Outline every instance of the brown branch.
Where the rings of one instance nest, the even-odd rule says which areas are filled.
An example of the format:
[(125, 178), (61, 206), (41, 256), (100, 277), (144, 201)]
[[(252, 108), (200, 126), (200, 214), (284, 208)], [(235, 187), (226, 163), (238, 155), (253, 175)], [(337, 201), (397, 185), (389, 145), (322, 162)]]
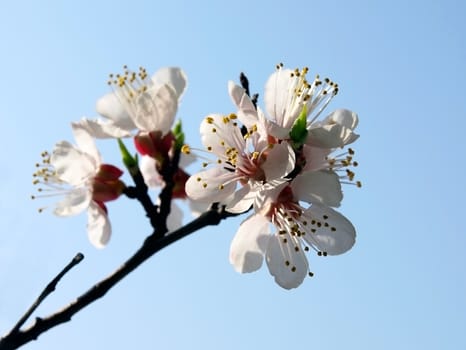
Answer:
[(32, 305), (25, 313), (13, 328), (10, 333), (18, 332), (23, 325), (42, 302), (42, 301), (46, 299), (48, 295), (52, 293), (55, 289), (58, 283), (65, 274), (84, 259), (84, 255), (82, 253), (78, 253), (62, 270), (44, 289), (36, 300)]
[(220, 208), (217, 204), (214, 204), (211, 209), (204, 213), (199, 217), (186, 225), (162, 237), (154, 233), (146, 239), (141, 248), (120, 267), (106, 278), (96, 284), (70, 304), (57, 312), (46, 317), (42, 318), (37, 317), (33, 325), (28, 328), (23, 330), (15, 329), (0, 339), (0, 350), (11, 350), (16, 349), (29, 342), (38, 338), (41, 334), (58, 325), (71, 320), (74, 315), (87, 306), (103, 296), (114, 286), (125, 277), (158, 251), (184, 237), (204, 227), (211, 225), (217, 225), (222, 219), (238, 215), (225, 212), (224, 207)]

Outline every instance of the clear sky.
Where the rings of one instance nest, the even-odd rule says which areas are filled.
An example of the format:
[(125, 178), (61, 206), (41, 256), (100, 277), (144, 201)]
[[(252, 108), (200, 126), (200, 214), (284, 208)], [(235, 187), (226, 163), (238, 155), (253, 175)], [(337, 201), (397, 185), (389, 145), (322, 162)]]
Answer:
[[(55, 218), (50, 212), (36, 213), (42, 203), (28, 199), (33, 190), (31, 175), (42, 150), (51, 149), (57, 140), (71, 139), (69, 123), (84, 116), (95, 117), (95, 100), (108, 91), (106, 77), (126, 63), (131, 67), (145, 66), (151, 72), (168, 65), (183, 67), (190, 81), (178, 115), (183, 120), (189, 144), (200, 145), (198, 129), (202, 117), (211, 112), (229, 113), (235, 110), (227, 92), (227, 80), (235, 80), (242, 70), (249, 76), (252, 91), (262, 93), (265, 81), (279, 61), (291, 68), (309, 66), (311, 71), (336, 80), (341, 88), (328, 109), (347, 108), (360, 114), (359, 139), (354, 146), (359, 164), (357, 175), (363, 182), (363, 189), (347, 186), (341, 210), (357, 227), (357, 244), (349, 253), (336, 257), (309, 256), (314, 277), (290, 292), (276, 286), (265, 267), (252, 275), (238, 275), (228, 263), (229, 245), (242, 218), (231, 219), (218, 226), (200, 231), (160, 252), (101, 299), (74, 317), (73, 321), (49, 331), (23, 349), (296, 349), (466, 349), (466, 258), (465, 195), (466, 61), (466, 4), (462, 1), (241, 1), (31, 1), (3, 1), (0, 5), (0, 118), (1, 122), (0, 205), (0, 334), (9, 330), (46, 284), (79, 250), (87, 258), (63, 279), (57, 291), (38, 309), (36, 316), (44, 316), (66, 304), (121, 264), (151, 231), (138, 203), (123, 198), (108, 205), (114, 229), (111, 244), (104, 250), (93, 249), (85, 233), (86, 214), (70, 219)], [(105, 160), (120, 165), (115, 142), (98, 143)]]

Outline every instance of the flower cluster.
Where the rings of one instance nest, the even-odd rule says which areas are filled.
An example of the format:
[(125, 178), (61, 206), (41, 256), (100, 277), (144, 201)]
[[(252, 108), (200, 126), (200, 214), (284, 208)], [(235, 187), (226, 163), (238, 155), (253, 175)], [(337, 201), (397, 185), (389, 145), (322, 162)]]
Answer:
[[(173, 67), (162, 68), (150, 78), (144, 68), (139, 68), (139, 72), (133, 72), (125, 66), (122, 74), (110, 75), (108, 83), (114, 91), (97, 100), (96, 110), (103, 118), (93, 119), (84, 118), (71, 124), (77, 147), (64, 140), (57, 143), (52, 153), (44, 152), (42, 163), (37, 165), (38, 169), (34, 174), (34, 184), (42, 186), (37, 190), (41, 193), (33, 198), (54, 195), (65, 195), (64, 199), (56, 204), (54, 213), (59, 216), (75, 215), (88, 208), (88, 233), (91, 243), (98, 248), (104, 247), (110, 239), (111, 227), (108, 217), (105, 202), (118, 198), (126, 190), (126, 186), (119, 178), (124, 172), (111, 164), (102, 164), (100, 155), (95, 145), (94, 139), (134, 137), (135, 146), (142, 157), (140, 170), (148, 187), (163, 187), (163, 179), (159, 172), (171, 157), (177, 140), (171, 129), (173, 125), (179, 102), (187, 84), (186, 74), (180, 69)], [(174, 185), (171, 198), (187, 198), (183, 187), (189, 176), (182, 168), (184, 160), (173, 177)], [(168, 219), (168, 227), (173, 228), (181, 225), (181, 211), (172, 205), (172, 213)]]
[[(358, 123), (358, 116), (349, 110), (341, 109), (334, 111), (323, 118), (319, 118), (325, 108), (338, 91), (338, 85), (328, 79), (321, 79), (317, 75), (312, 81), (307, 79), (308, 69), (296, 70), (285, 69), (281, 63), (267, 81), (264, 95), (265, 111), (261, 110), (243, 87), (230, 82), (228, 86), (231, 98), (237, 108), (237, 112), (227, 115), (211, 114), (202, 121), (200, 128), (202, 143), (212, 157), (202, 165), (205, 169), (191, 176), (186, 183), (186, 192), (191, 199), (205, 203), (220, 202), (232, 213), (241, 213), (253, 209), (253, 213), (242, 222), (232, 242), (230, 250), (230, 262), (238, 272), (251, 272), (260, 268), (265, 257), (268, 268), (278, 284), (287, 289), (294, 288), (301, 284), (307, 274), (312, 276), (305, 253), (312, 250), (323, 256), (342, 254), (351, 248), (355, 241), (355, 230), (350, 221), (332, 208), (338, 207), (343, 197), (341, 183), (352, 184), (360, 187), (361, 183), (355, 180), (354, 168), (358, 164), (353, 160), (354, 150), (344, 148), (359, 137), (354, 131)], [(198, 152), (185, 145), (182, 152), (190, 154)]]
[[(76, 144), (60, 141), (51, 153), (44, 152), (42, 161), (34, 175), (34, 184), (40, 185), (38, 197), (59, 195), (63, 197), (55, 206), (54, 213), (59, 216), (75, 215), (87, 209), (89, 239), (94, 246), (103, 248), (108, 242), (112, 233), (106, 203), (123, 195), (139, 200), (151, 222), (155, 236), (159, 238), (181, 225), (182, 212), (174, 200), (187, 198), (193, 212), (201, 212), (210, 207), (219, 208), (233, 214), (252, 212), (240, 225), (230, 247), (229, 261), (241, 273), (257, 271), (265, 260), (270, 272), (281, 287), (289, 289), (299, 286), (307, 276), (312, 276), (306, 253), (312, 251), (322, 256), (343, 254), (354, 245), (356, 233), (350, 221), (334, 209), (340, 206), (343, 197), (342, 184), (362, 185), (355, 177), (354, 149), (347, 147), (359, 137), (355, 132), (358, 122), (358, 115), (350, 110), (338, 109), (321, 118), (325, 109), (339, 89), (338, 84), (318, 76), (308, 80), (308, 69), (285, 69), (281, 63), (265, 84), (264, 111), (257, 104), (258, 94), (250, 97), (247, 79), (243, 75), (241, 86), (229, 81), (228, 90), (235, 107), (234, 113), (207, 115), (200, 124), (201, 141), (206, 151), (192, 148), (185, 144), (180, 122), (173, 126), (178, 107), (187, 85), (186, 74), (179, 68), (172, 67), (162, 68), (150, 77), (144, 68), (134, 71), (124, 67), (123, 74), (110, 74), (108, 84), (113, 91), (97, 100), (96, 110), (101, 116), (96, 119), (83, 118), (71, 124)], [(123, 171), (113, 165), (103, 163), (94, 139), (118, 139), (124, 162), (136, 186), (127, 186), (121, 179)], [(203, 159), (202, 170), (190, 177), (185, 167), (197, 159)], [(120, 138), (131, 138), (140, 157), (132, 157)], [(148, 187), (161, 189), (157, 202), (153, 203), (147, 193)]]

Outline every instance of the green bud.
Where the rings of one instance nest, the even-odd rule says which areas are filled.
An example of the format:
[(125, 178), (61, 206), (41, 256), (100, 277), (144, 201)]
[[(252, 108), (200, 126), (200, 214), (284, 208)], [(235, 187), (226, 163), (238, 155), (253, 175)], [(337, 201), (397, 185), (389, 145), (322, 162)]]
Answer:
[(294, 123), (289, 134), (292, 142), (293, 148), (297, 149), (304, 144), (308, 134), (307, 125), (307, 107), (305, 104), (300, 114)]

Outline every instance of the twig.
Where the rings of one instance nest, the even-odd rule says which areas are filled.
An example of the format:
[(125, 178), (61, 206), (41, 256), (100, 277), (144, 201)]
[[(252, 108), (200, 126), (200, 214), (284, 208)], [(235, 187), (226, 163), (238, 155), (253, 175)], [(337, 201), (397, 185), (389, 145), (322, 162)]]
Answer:
[(71, 260), (53, 280), (46, 286), (39, 296), (31, 306), (25, 313), (8, 334), (1, 339), (0, 340), (0, 348), (4, 347), (3, 346), (3, 339), (6, 339), (20, 333), (20, 329), (23, 325), (42, 302), (55, 290), (58, 283), (65, 274), (84, 259), (84, 255), (81, 253), (77, 253), (75, 257)]
[(167, 219), (170, 213), (171, 208), (172, 196), (172, 192), (175, 185), (174, 176), (178, 170), (178, 166), (180, 158), (180, 150), (174, 149), (174, 154), (171, 159), (168, 157), (163, 165), (162, 164), (161, 174), (165, 183), (165, 185), (161, 192), (159, 196), (160, 203), (158, 215), (155, 224), (154, 228), (158, 235), (162, 236), (168, 232), (167, 224)]
[(119, 268), (107, 277), (96, 284), (70, 304), (59, 311), (44, 318), (36, 318), (35, 323), (26, 329), (8, 333), (7, 335), (0, 339), (0, 350), (14, 350), (27, 343), (38, 338), (41, 334), (58, 325), (71, 320), (72, 316), (87, 306), (105, 295), (110, 289), (154, 254), (167, 246), (192, 233), (204, 227), (211, 225), (217, 225), (222, 219), (238, 215), (226, 212), (223, 207), (219, 209), (218, 205), (214, 205), (211, 209), (204, 213), (199, 217), (186, 225), (162, 237), (154, 233), (146, 239), (142, 247)]

